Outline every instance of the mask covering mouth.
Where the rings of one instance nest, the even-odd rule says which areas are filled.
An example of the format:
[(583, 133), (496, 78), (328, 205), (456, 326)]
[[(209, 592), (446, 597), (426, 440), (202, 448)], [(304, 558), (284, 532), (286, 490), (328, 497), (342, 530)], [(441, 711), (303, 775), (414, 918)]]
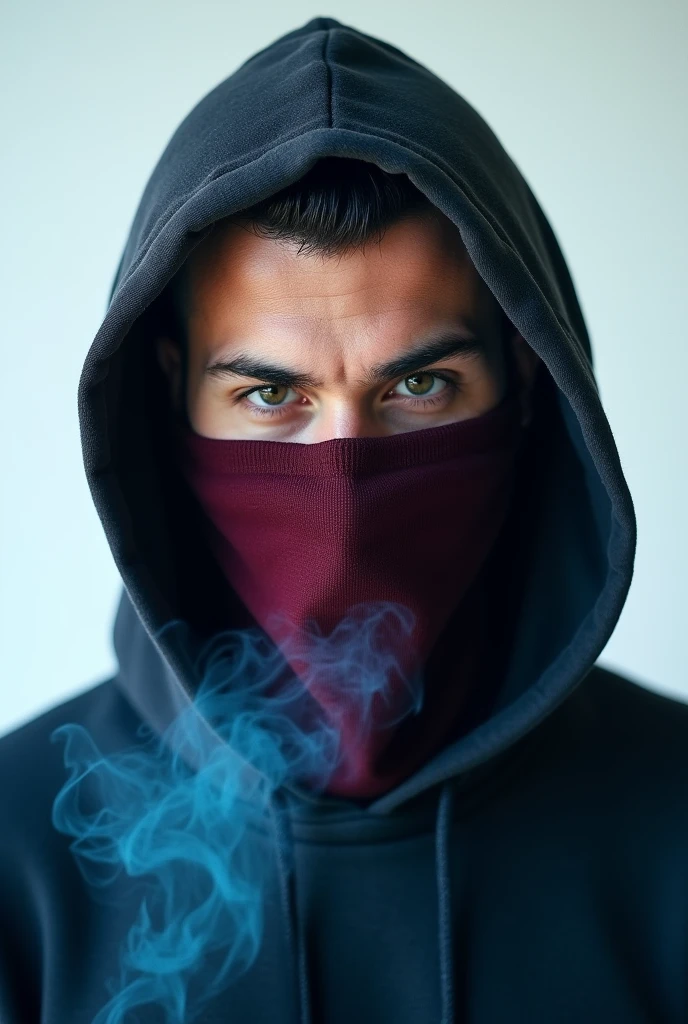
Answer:
[[(504, 524), (511, 502), (522, 429), (518, 396), (512, 392), (490, 411), (468, 420), (381, 437), (345, 437), (312, 444), (258, 440), (228, 440), (203, 437), (185, 425), (177, 425), (177, 454), (180, 470), (207, 516), (209, 544), (226, 578), (256, 622), (271, 637), (339, 737), (340, 759), (327, 784), (329, 794), (367, 800), (388, 791), (419, 767), (455, 727), (458, 715), (481, 680), (484, 605), (473, 586)], [(335, 676), (308, 671), (309, 645), (335, 633), (344, 620), (363, 629), (371, 607), (402, 611), (379, 619), (374, 643), (390, 652), (394, 667), (380, 692), (368, 704), (364, 724), (354, 685), (339, 685)], [(423, 680), (423, 667), (444, 629), (441, 678)], [(401, 746), (392, 744), (400, 724), (413, 713), (413, 728)], [(446, 636), (449, 621), (462, 624)]]

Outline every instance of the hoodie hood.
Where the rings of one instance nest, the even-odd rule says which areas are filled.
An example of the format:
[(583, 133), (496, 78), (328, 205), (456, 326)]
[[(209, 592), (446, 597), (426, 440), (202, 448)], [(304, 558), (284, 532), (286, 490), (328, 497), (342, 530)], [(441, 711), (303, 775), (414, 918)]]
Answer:
[[(452, 799), (490, 772), (577, 688), (592, 668), (615, 628), (631, 583), (636, 539), (634, 509), (594, 377), (590, 342), (572, 280), (554, 232), (522, 174), (480, 115), (445, 82), (395, 47), (331, 18), (318, 17), (269, 44), (210, 92), (181, 123), (158, 162), (140, 200), (112, 289), (109, 307), (84, 363), (78, 398), (84, 464), (92, 495), (125, 586), (114, 629), (119, 668), (115, 682), (148, 728), (161, 736), (178, 715), (194, 707), (196, 649), (215, 630), (226, 627), (226, 581), (203, 545), (199, 513), (179, 484), (166, 429), (167, 396), (152, 342), (165, 286), (216, 221), (250, 206), (302, 177), (321, 157), (334, 156), (371, 161), (390, 173), (403, 173), (456, 226), (474, 266), (513, 325), (541, 359), (527, 461), (519, 479), (512, 523), (513, 572), (504, 610), (510, 622), (509, 644), (497, 697), (486, 716), (407, 779), (363, 809), (285, 785), (275, 793), (273, 805), (286, 929), (298, 982), (298, 1020), (311, 1021), (305, 938), (286, 855), (290, 815), (313, 812), (332, 816), (344, 829), (353, 818), (373, 824), (398, 813), (424, 813), (427, 806), (412, 799), (435, 796), (438, 953), (443, 1023), (453, 1021), (449, 848)], [(183, 755), (198, 762), (225, 742), (199, 711), (195, 749)], [(177, 620), (189, 625), (185, 633), (165, 628)], [(261, 771), (238, 751), (249, 773)]]
[[(151, 342), (159, 312), (156, 298), (214, 222), (271, 195), (302, 176), (323, 156), (359, 158), (408, 177), (458, 228), (471, 260), (509, 319), (542, 360), (538, 402), (531, 436), (532, 466), (520, 513), (522, 563), (514, 568), (513, 634), (498, 698), (488, 718), (367, 809), (370, 814), (386, 814), (423, 791), (497, 757), (551, 713), (586, 676), (613, 632), (631, 583), (636, 536), (633, 506), (594, 377), (590, 342), (572, 280), (553, 230), (522, 174), (479, 114), (445, 82), (400, 50), (335, 19), (317, 17), (256, 53), (196, 105), (174, 134), (146, 184), (114, 281), (107, 313), (85, 359), (78, 397), (84, 464), (92, 495), (125, 586), (114, 631), (119, 685), (144, 720), (160, 733), (192, 701), (195, 684), (188, 647), (163, 628), (179, 618), (200, 632), (213, 626), (214, 598), (226, 584), (197, 541), (193, 509), (179, 490), (163, 427), (166, 398)], [(219, 740), (209, 724), (205, 735), (210, 748)]]

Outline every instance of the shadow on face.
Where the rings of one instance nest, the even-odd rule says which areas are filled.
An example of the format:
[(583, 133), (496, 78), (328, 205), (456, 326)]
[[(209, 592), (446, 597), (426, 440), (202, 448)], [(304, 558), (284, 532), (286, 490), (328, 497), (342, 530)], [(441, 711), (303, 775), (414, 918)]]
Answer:
[(180, 272), (186, 334), (184, 354), (179, 339), (164, 335), (157, 339), (158, 362), (167, 377), (173, 408), (201, 435), (221, 439), (254, 439), (314, 443), (338, 437), (383, 436), (474, 418), (494, 408), (512, 387), (520, 392), (524, 425), (530, 419), (530, 397), (539, 358), (510, 323), (469, 258), (456, 227), (440, 211), (405, 216), (388, 227), (381, 240), (335, 256), (298, 252), (298, 244), (258, 236), (248, 225), (220, 224), (193, 253)]

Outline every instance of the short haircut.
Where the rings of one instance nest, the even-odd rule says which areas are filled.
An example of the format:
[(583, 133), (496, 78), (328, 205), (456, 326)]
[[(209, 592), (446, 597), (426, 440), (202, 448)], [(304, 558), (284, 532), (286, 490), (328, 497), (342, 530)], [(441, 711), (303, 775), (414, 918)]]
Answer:
[[(238, 224), (249, 228), (261, 237), (298, 243), (300, 252), (331, 257), (364, 248), (371, 241), (380, 242), (387, 227), (406, 216), (415, 215), (430, 218), (438, 214), (437, 208), (410, 180), (406, 174), (387, 172), (371, 162), (350, 158), (327, 157), (319, 159), (308, 172), (295, 182), (256, 204), (215, 222), (210, 230), (221, 229), (223, 225)], [(188, 370), (188, 350), (186, 334), (186, 278), (183, 265), (163, 292), (162, 301), (164, 330), (180, 345), (184, 388)], [(510, 344), (503, 344), (509, 382), (516, 382), (516, 368)], [(502, 310), (502, 343), (515, 329)], [(457, 241), (463, 247), (458, 228)]]
[[(371, 241), (380, 242), (388, 226), (405, 216), (413, 214), (431, 216), (438, 210), (404, 173), (387, 173), (372, 162), (349, 158), (326, 157), (319, 159), (304, 176), (273, 195), (214, 224), (211, 231), (229, 224), (239, 224), (252, 230), (261, 237), (298, 243), (298, 252), (334, 257), (363, 247)], [(184, 266), (167, 286), (164, 303), (167, 330), (185, 348), (186, 304)]]

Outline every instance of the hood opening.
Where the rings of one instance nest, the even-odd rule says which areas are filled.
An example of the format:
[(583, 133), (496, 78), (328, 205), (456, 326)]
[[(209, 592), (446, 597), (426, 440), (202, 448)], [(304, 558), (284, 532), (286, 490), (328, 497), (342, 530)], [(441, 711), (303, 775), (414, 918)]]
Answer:
[[(401, 830), (409, 814), (436, 803), (439, 981), (438, 1001), (445, 1024), (453, 1017), (450, 846), (455, 796), (466, 798), (510, 755), (543, 735), (538, 726), (587, 676), (616, 625), (631, 582), (636, 535), (633, 506), (594, 377), (590, 341), (571, 277), (551, 225), (519, 170), (479, 114), (446, 83), (396, 48), (330, 18), (315, 18), (252, 56), (195, 107), (175, 132), (146, 185), (116, 274), (106, 315), (84, 362), (78, 397), (84, 464), (91, 493), (125, 587), (114, 630), (118, 687), (173, 767), (173, 781), (191, 785), (187, 820), (195, 818), (194, 788), (214, 773), (216, 755), (236, 785), (234, 810), (244, 810), (244, 780), (251, 797), (273, 787), (264, 803), (297, 805), (318, 815), (355, 819), (361, 837), (387, 814)], [(372, 161), (385, 171), (404, 174), (456, 226), (475, 268), (512, 324), (542, 360), (510, 514), (498, 545), (513, 555), (492, 608), (502, 634), (492, 669), (501, 677), (495, 700), (479, 710), (473, 728), (450, 743), (402, 783), (364, 808), (283, 785), (289, 774), (261, 770), (262, 752), (220, 729), (236, 717), (231, 713), (204, 716), (195, 703), (197, 654), (209, 636), (246, 624), (246, 614), (205, 545), (201, 514), (173, 463), (167, 390), (152, 341), (165, 316), (163, 297), (168, 282), (216, 221), (253, 205), (302, 177), (319, 159), (330, 156)], [(310, 1021), (306, 926), (299, 912), (291, 864), (281, 863), (287, 943), (299, 979), (298, 1020)], [(132, 826), (130, 792), (141, 792), (143, 819), (158, 823), (159, 791), (146, 783), (161, 781), (142, 751), (124, 751), (133, 788), (115, 787), (124, 830)], [(231, 813), (219, 835), (212, 815), (207, 837), (222, 874), (236, 829)], [(141, 970), (161, 982), (161, 1000), (186, 995), (176, 976), (146, 962)], [(114, 765), (86, 743), (76, 727), (69, 727), (79, 755), (108, 775)], [(187, 909), (187, 866), (165, 879), (173, 885), (171, 909)], [(211, 785), (202, 806), (216, 815), (227, 807)], [(78, 808), (76, 831), (93, 840), (92, 823)], [(169, 726), (185, 715), (188, 732), (177, 741)], [(131, 998), (139, 978), (131, 971), (130, 983), (114, 999)], [(179, 831), (174, 831), (168, 862), (177, 866)], [(244, 687), (229, 688), (232, 710), (244, 699)], [(174, 828), (179, 788), (171, 787)], [(260, 739), (274, 740), (274, 717)]]
[[(538, 679), (567, 649), (604, 588), (608, 566), (606, 552), (612, 520), (609, 497), (591, 465), (574, 416), (564, 417), (568, 402), (542, 362), (533, 391), (533, 418), (521, 453), (512, 508), (492, 557), (496, 562), (505, 550), (511, 553), (511, 571), (501, 580), (506, 585), (492, 595), (492, 607), (503, 641), (495, 652), (495, 670), (504, 676), (496, 703), (482, 710), (493, 715), (509, 706), (523, 692), (524, 681)], [(190, 628), (186, 639), (198, 649), (216, 632), (252, 623), (251, 617), (220, 571), (205, 540), (202, 513), (174, 463), (171, 437), (174, 426), (165, 383), (157, 362), (154, 339), (165, 323), (163, 294), (135, 321), (112, 360), (106, 388), (111, 457), (109, 475), (117, 481), (119, 556), (138, 581), (138, 600), (153, 631), (171, 620), (183, 620)], [(185, 678), (184, 687), (192, 694), (196, 680)], [(553, 595), (543, 610), (542, 592)], [(574, 581), (574, 586), (561, 588), (560, 580)], [(569, 541), (562, 546), (562, 533)]]
[[(115, 628), (119, 686), (145, 720), (162, 730), (168, 716), (188, 702), (195, 687), (188, 648), (159, 633), (175, 617), (191, 625), (190, 637), (206, 635), (243, 613), (237, 602), (227, 609), (227, 584), (200, 541), (199, 514), (169, 463), (166, 396), (151, 340), (162, 313), (161, 296), (168, 282), (215, 222), (251, 206), (302, 177), (319, 159), (331, 156), (367, 160), (392, 173), (403, 173), (457, 228), (475, 268), (511, 322), (542, 360), (529, 458), (513, 528), (522, 531), (512, 589), (512, 635), (498, 699), (485, 720), (375, 806), (382, 813), (438, 781), (494, 757), (532, 729), (570, 693), (588, 673), (612, 633), (631, 583), (636, 534), (633, 506), (594, 377), (590, 341), (571, 277), (553, 230), (522, 174), (477, 112), (442, 81), (399, 50), (331, 19), (317, 18), (260, 51), (205, 97), (179, 126), (145, 187), (114, 282), (109, 309), (87, 356), (79, 387), (79, 410), (85, 469), (92, 494), (126, 589)], [(443, 113), (428, 119), (428, 108)]]

